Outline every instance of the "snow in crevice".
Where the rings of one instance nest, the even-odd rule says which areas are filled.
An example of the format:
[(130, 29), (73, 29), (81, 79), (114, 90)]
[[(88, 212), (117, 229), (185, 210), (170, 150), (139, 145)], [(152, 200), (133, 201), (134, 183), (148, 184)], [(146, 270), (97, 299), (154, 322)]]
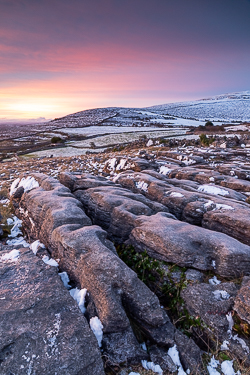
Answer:
[(229, 346), (229, 341), (228, 340), (224, 340), (221, 346), (220, 350), (223, 351), (229, 350), (228, 344)]
[(43, 244), (38, 240), (34, 241), (30, 246), (30, 248), (35, 255), (36, 255), (40, 247), (41, 248), (45, 248), (45, 245)]
[(58, 273), (64, 285), (67, 289), (71, 289), (71, 286), (69, 284), (70, 280), (68, 275), (67, 272), (63, 271), (65, 272)]
[(238, 337), (238, 334), (237, 334), (233, 336), (232, 337), (233, 340), (238, 342), (241, 346), (244, 351), (246, 351), (247, 354), (249, 354), (249, 348), (244, 340)]
[(87, 289), (86, 288), (82, 289), (75, 288), (70, 290), (70, 294), (77, 303), (82, 313), (85, 313), (86, 310), (85, 305), (85, 298), (87, 293)]
[(232, 336), (232, 331), (234, 324), (233, 317), (232, 319), (232, 314), (230, 311), (227, 315), (226, 313), (226, 317), (228, 321), (229, 325), (228, 331), (227, 332), (229, 336), (230, 340)]
[(222, 282), (218, 280), (216, 276), (212, 277), (214, 278), (209, 279), (209, 284), (214, 285), (218, 285)]
[(207, 367), (207, 369), (209, 373), (209, 375), (220, 375), (220, 374), (216, 369), (220, 364), (219, 360), (216, 360), (213, 355)]
[(99, 347), (103, 346), (102, 345), (103, 331), (103, 326), (99, 318), (96, 316), (97, 317), (92, 317), (90, 320), (90, 327), (92, 330), (98, 342)]
[(21, 245), (24, 247), (29, 247), (29, 245), (26, 241), (22, 235), (21, 227), (22, 225), (22, 220), (18, 219), (15, 215), (12, 220), (11, 218), (7, 219), (8, 226), (9, 225), (13, 225), (12, 229), (11, 227), (11, 232), (8, 236), (10, 239), (6, 241), (7, 245), (15, 245), (13, 246)]
[(176, 345), (175, 345), (168, 350), (168, 355), (169, 355), (176, 366), (176, 369), (178, 369), (178, 375), (186, 375), (190, 373), (190, 371), (189, 369), (185, 372), (180, 361), (179, 354), (178, 350), (177, 349)]
[(163, 374), (163, 371), (159, 365), (154, 364), (154, 362), (149, 362), (145, 360), (142, 360), (141, 363), (143, 368), (147, 369), (145, 370), (150, 370), (161, 375)]
[(55, 267), (58, 267), (59, 265), (57, 261), (51, 258), (50, 258), (46, 255), (45, 254), (42, 258), (43, 262), (48, 265)]

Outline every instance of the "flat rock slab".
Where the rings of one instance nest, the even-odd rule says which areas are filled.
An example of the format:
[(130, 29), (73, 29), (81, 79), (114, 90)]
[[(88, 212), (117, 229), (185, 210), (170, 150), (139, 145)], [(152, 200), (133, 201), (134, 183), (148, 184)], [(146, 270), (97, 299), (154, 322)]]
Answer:
[(196, 225), (227, 234), (250, 246), (250, 208), (248, 204), (244, 202), (239, 202), (232, 199), (217, 195), (206, 194), (198, 191), (198, 184), (195, 191), (194, 181), (169, 179), (155, 172), (143, 173), (133, 173), (128, 171), (120, 174), (117, 180), (118, 183), (136, 193), (140, 192), (153, 201), (159, 202), (168, 208), (170, 213), (174, 215), (180, 220)]
[(80, 226), (92, 225), (91, 221), (84, 211), (81, 203), (77, 201), (69, 189), (61, 184), (53, 178), (40, 174), (33, 174), (33, 176), (39, 183), (40, 186), (22, 195), (21, 200), (19, 198), (18, 203), (14, 200), (13, 203), (17, 209), (16, 214), (23, 219), (23, 227), (30, 240), (39, 238), (42, 243), (47, 247), (49, 246), (51, 239), (51, 235), (54, 229), (65, 224), (77, 224)]
[(118, 243), (122, 243), (127, 240), (131, 232), (134, 227), (134, 223), (137, 217), (141, 215), (151, 215), (161, 211), (168, 212), (167, 208), (161, 204), (151, 201), (141, 194), (136, 194), (126, 189), (116, 186), (107, 186), (109, 187), (99, 186), (101, 187), (91, 188), (87, 190), (78, 190), (73, 194), (81, 201), (88, 216), (92, 219), (93, 223), (99, 225), (108, 232), (110, 238)]
[[(170, 170), (168, 174), (169, 179), (176, 178), (182, 180), (190, 180), (195, 181), (201, 184), (208, 184), (212, 182), (216, 184), (216, 185), (220, 185), (226, 187), (230, 189), (229, 193), (234, 194), (233, 199), (244, 200), (244, 195), (242, 194), (233, 192), (233, 191), (250, 192), (250, 181), (242, 180), (234, 177), (230, 177), (222, 174), (217, 171), (202, 169), (186, 167), (177, 169), (172, 169), (169, 167)], [(231, 174), (235, 173), (231, 168)]]
[(20, 249), (20, 257), (15, 261), (5, 260), (1, 257), (11, 251), (1, 251), (0, 272), (0, 370), (0, 375), (13, 374), (23, 375), (30, 374), (39, 374), (54, 375), (58, 373), (67, 375), (92, 374), (104, 375), (103, 365), (97, 341), (89, 327), (87, 321), (63, 284), (55, 268), (47, 265), (40, 260), (28, 249)]
[(59, 174), (59, 182), (68, 188), (73, 192), (77, 190), (83, 190), (100, 186), (115, 186), (114, 182), (110, 181), (103, 177), (99, 176), (95, 176), (88, 173), (79, 174), (75, 173), (64, 172)]
[(142, 216), (136, 220), (135, 226), (130, 235), (129, 242), (139, 251), (146, 251), (151, 257), (176, 264), (183, 267), (192, 267), (201, 270), (213, 270), (218, 274), (225, 277), (237, 277), (250, 274), (250, 247), (222, 233), (212, 231), (202, 228), (167, 217), (165, 213), (157, 213), (156, 215), (145, 217)]

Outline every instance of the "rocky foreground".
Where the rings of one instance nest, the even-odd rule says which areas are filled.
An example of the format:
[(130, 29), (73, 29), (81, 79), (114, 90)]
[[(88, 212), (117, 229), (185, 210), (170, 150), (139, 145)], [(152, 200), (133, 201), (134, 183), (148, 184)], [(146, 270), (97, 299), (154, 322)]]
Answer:
[[(0, 317), (1, 330), (0, 347), (0, 374), (132, 374), (241, 374), (249, 374), (250, 360), (250, 168), (248, 147), (185, 147), (175, 148), (148, 147), (140, 150), (100, 156), (70, 159), (71, 167), (55, 159), (37, 161), (23, 178), (14, 180), (11, 187), (11, 202), (16, 216), (7, 242), (4, 236), (11, 222), (5, 223), (0, 255)], [(16, 170), (15, 162), (5, 166), (3, 185), (22, 174), (23, 170)], [(7, 202), (2, 197), (2, 216)]]

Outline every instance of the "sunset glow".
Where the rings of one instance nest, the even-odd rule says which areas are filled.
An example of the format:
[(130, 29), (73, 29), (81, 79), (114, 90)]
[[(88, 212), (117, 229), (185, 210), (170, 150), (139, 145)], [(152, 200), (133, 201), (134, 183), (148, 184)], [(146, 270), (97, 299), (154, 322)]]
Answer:
[(110, 106), (140, 107), (176, 101), (191, 100), (223, 93), (247, 90), (250, 86), (250, 51), (249, 47), (250, 29), (249, 19), (250, 11), (250, 1), (244, 0), (236, 3), (232, 0), (219, 2), (214, 0), (201, 2), (194, 0), (187, 2), (183, 0), (172, 2), (161, 0), (154, 2), (150, 0), (122, 1), (109, 0), (79, 1), (53, 0), (40, 2), (28, 0), (18, 2), (14, 0), (0, 0), (0, 118), (28, 118), (39, 117), (54, 118), (85, 109)]

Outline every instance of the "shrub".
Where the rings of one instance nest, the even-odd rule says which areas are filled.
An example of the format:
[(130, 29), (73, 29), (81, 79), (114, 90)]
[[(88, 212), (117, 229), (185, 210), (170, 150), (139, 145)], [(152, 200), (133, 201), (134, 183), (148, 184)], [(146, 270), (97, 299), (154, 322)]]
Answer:
[(214, 142), (215, 138), (211, 137), (207, 137), (206, 134), (203, 133), (199, 136), (201, 144), (207, 146), (208, 146), (212, 143)]
[(64, 141), (61, 137), (57, 136), (53, 136), (51, 139), (51, 143), (63, 143)]
[(215, 125), (211, 122), (211, 121), (207, 121), (205, 124), (206, 127), (210, 127)]

